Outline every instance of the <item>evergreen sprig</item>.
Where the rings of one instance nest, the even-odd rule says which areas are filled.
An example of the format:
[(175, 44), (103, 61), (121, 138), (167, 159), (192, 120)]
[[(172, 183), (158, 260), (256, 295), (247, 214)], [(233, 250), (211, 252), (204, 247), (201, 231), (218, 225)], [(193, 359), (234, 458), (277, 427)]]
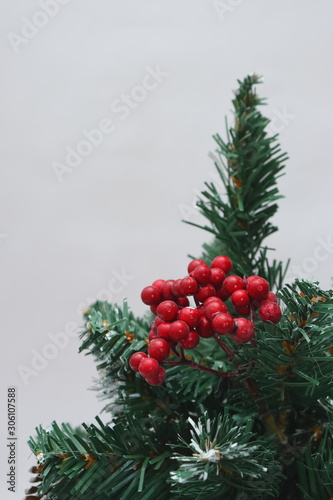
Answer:
[[(310, 408), (318, 407), (318, 411), (322, 414), (322, 409), (318, 404), (318, 399), (329, 396), (333, 398), (333, 374), (332, 369), (333, 355), (333, 291), (328, 292), (321, 290), (318, 284), (300, 280), (296, 280), (294, 284), (285, 286), (279, 293), (285, 305), (283, 317), (278, 325), (257, 323), (257, 348), (245, 345), (237, 351), (238, 362), (250, 365), (251, 378), (255, 383), (259, 393), (257, 397), (253, 399), (245, 387), (243, 395), (238, 389), (236, 397), (244, 407), (249, 403), (250, 408), (254, 409), (254, 404), (265, 404), (275, 410), (306, 412)], [(303, 420), (299, 416), (298, 423)]]
[[(194, 372), (193, 368), (186, 366), (166, 366), (168, 376), (166, 385), (160, 386), (150, 386), (140, 377), (136, 377), (130, 368), (128, 362), (130, 355), (136, 351), (147, 350), (147, 334), (150, 329), (150, 322), (148, 318), (137, 318), (132, 312), (124, 299), (123, 307), (105, 302), (95, 302), (85, 314), (86, 328), (81, 334), (82, 342), (79, 352), (86, 351), (93, 355), (97, 362), (97, 369), (100, 375), (95, 387), (99, 394), (100, 399), (106, 401), (105, 410), (111, 411), (113, 415), (120, 415), (124, 408), (129, 408), (137, 415), (145, 415), (148, 411), (155, 416), (164, 415), (170, 411), (181, 410), (183, 403), (187, 409), (193, 400), (197, 404), (201, 403), (216, 391), (221, 391), (223, 384), (213, 375), (203, 372)], [(224, 370), (228, 365), (226, 356), (217, 356), (215, 350), (210, 341), (200, 343), (200, 347), (193, 351), (191, 357), (195, 361), (217, 370)]]
[(145, 340), (150, 327), (150, 322), (146, 319), (137, 318), (128, 307), (126, 299), (122, 307), (99, 301), (92, 305), (89, 310), (85, 312), (85, 318), (87, 319), (86, 328), (81, 335), (83, 341), (79, 351), (88, 350), (88, 354), (94, 355), (100, 363), (97, 367), (98, 371), (107, 368), (107, 372), (119, 378), (127, 372), (128, 362), (128, 358), (132, 353), (141, 349), (146, 345)]
[[(50, 498), (62, 499), (103, 500), (114, 498), (125, 500), (135, 497), (139, 500), (144, 500), (153, 498), (150, 493), (154, 492), (156, 498), (167, 499), (166, 485), (162, 478), (166, 480), (170, 473), (172, 462), (169, 458), (172, 452), (164, 452), (160, 455), (158, 450), (164, 446), (158, 442), (153, 432), (146, 428), (133, 416), (128, 415), (127, 425), (119, 422), (112, 427), (106, 425), (97, 417), (98, 426), (93, 424), (89, 426), (84, 424), (82, 429), (72, 429), (68, 424), (64, 424), (60, 427), (54, 422), (51, 429), (46, 430), (41, 427), (36, 429), (37, 436), (36, 440), (31, 438), (29, 444), (42, 467), (43, 480), (41, 493), (52, 492)], [(143, 484), (146, 488), (143, 493)]]
[[(264, 244), (264, 240), (279, 229), (269, 221), (279, 208), (276, 201), (281, 198), (277, 186), (277, 180), (282, 174), (287, 155), (282, 152), (277, 140), (278, 135), (270, 136), (267, 130), (270, 120), (262, 115), (258, 108), (266, 102), (256, 94), (255, 85), (261, 83), (260, 77), (253, 75), (247, 77), (242, 81), (238, 81), (239, 87), (233, 100), (235, 122), (233, 127), (227, 128), (227, 141), (223, 140), (218, 134), (213, 136), (218, 147), (213, 157), (218, 176), (217, 182), (204, 183), (206, 187), (196, 204), (200, 212), (209, 222), (205, 225), (199, 225), (192, 222), (188, 223), (206, 230), (215, 237), (211, 243), (203, 245), (204, 252), (202, 258), (210, 262), (216, 255), (227, 254), (235, 263), (234, 270), (236, 274), (250, 275), (257, 274), (266, 278), (272, 286), (281, 287), (287, 268), (282, 263), (275, 260), (270, 264), (267, 254), (269, 249)], [(221, 194), (221, 185), (225, 192)]]
[[(253, 420), (249, 419), (244, 423), (234, 420), (226, 411), (209, 419), (206, 413), (196, 423), (192, 419), (188, 419), (192, 427), (191, 434), (192, 438), (190, 442), (180, 438), (187, 448), (187, 454), (175, 456), (180, 466), (177, 471), (171, 473), (171, 479), (174, 483), (173, 491), (182, 497), (206, 499), (217, 498), (235, 498), (239, 495), (249, 499), (268, 498), (274, 497), (278, 491), (278, 486), (282, 479), (282, 467), (278, 459), (277, 451), (270, 439), (256, 435), (252, 432)], [(267, 489), (267, 480), (270, 484)]]
[[(201, 339), (199, 346), (191, 352), (191, 360), (210, 369), (234, 374), (229, 378), (221, 378), (211, 373), (195, 370), (185, 362), (179, 366), (166, 365), (167, 379), (161, 386), (151, 386), (129, 369), (128, 360), (133, 351), (146, 350), (146, 339), (151, 326), (150, 317), (136, 318), (125, 301), (122, 306), (97, 301), (86, 313), (80, 351), (96, 358), (99, 377), (95, 386), (104, 402), (109, 422), (104, 423), (97, 417), (97, 424), (84, 424), (79, 428), (53, 423), (51, 429), (36, 428), (36, 437), (30, 439), (29, 445), (39, 462), (39, 471), (43, 479), (40, 491), (49, 500), (163, 500), (187, 498), (195, 500), (270, 500), (327, 500), (333, 496), (333, 383), (333, 291), (322, 291), (317, 283), (297, 280), (278, 291), (284, 305), (282, 318), (278, 325), (255, 320), (256, 340), (250, 344), (237, 344), (228, 338), (222, 338), (233, 357), (211, 339)], [(287, 157), (280, 149), (276, 136), (270, 137), (267, 132), (268, 121), (257, 108), (265, 103), (257, 96), (254, 87), (261, 80), (255, 74), (241, 81), (234, 100), (235, 125), (228, 130), (226, 141), (215, 135), (218, 148), (215, 158), (219, 181), (208, 184), (197, 206), (209, 222), (204, 228), (214, 236), (212, 243), (204, 245), (204, 258), (209, 261), (218, 254), (227, 254), (234, 260), (234, 273), (248, 275), (259, 274), (280, 289), (286, 269), (279, 261), (270, 262), (264, 240), (277, 230), (270, 220), (277, 210), (277, 182)], [(221, 182), (226, 193), (220, 193)]]
[(324, 435), (320, 437), (319, 443), (310, 442), (307, 446), (304, 453), (302, 461), (298, 461), (297, 466), (299, 481), (299, 489), (305, 500), (320, 500), (333, 497), (333, 469), (332, 465), (333, 461), (333, 428), (331, 424), (324, 432)]

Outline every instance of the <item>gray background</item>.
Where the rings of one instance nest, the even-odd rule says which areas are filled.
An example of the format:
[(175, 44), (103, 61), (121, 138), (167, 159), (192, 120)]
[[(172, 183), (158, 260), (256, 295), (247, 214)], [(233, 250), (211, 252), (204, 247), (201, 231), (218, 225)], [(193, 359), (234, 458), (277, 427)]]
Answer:
[[(2, 66), (1, 93), (1, 140), (2, 144), (0, 245), (2, 298), (1, 431), (6, 429), (5, 407), (7, 385), (15, 385), (18, 391), (19, 477), (16, 495), (6, 493), (5, 474), (7, 470), (5, 440), (1, 439), (1, 498), (22, 498), (29, 476), (28, 468), (34, 461), (25, 442), (38, 423), (47, 426), (54, 420), (78, 424), (92, 421), (102, 408), (89, 388), (96, 371), (92, 358), (77, 354), (79, 341), (66, 333), (71, 323), (82, 325), (81, 312), (95, 297), (121, 302), (125, 296), (138, 314), (145, 310), (139, 299), (141, 289), (155, 279), (180, 277), (185, 273), (188, 252), (198, 256), (202, 244), (210, 235), (180, 222), (188, 210), (193, 223), (201, 221), (193, 209), (193, 200), (214, 171), (208, 151), (215, 149), (212, 133), (224, 133), (224, 114), (230, 115), (232, 92), (238, 79), (253, 71), (264, 75), (265, 83), (257, 90), (270, 99), (266, 111), (273, 121), (273, 131), (280, 131), (282, 147), (290, 154), (286, 176), (280, 180), (280, 189), (285, 196), (275, 220), (281, 231), (270, 240), (278, 258), (292, 257), (291, 274), (319, 279), (323, 287), (330, 287), (332, 272), (332, 166), (332, 23), (333, 5), (331, 1), (244, 0), (206, 1), (180, 0), (103, 1), (71, 0), (47, 17), (39, 15), (43, 1), (18, 0), (1, 3)], [(113, 121), (114, 130), (59, 181), (53, 168), (54, 162), (64, 163), (67, 146), (74, 148), (85, 138), (83, 131), (94, 129), (105, 118)], [(157, 67), (167, 75), (122, 119), (122, 113), (110, 109), (123, 94), (143, 95), (136, 87), (141, 85), (149, 71)], [(34, 355), (46, 351), (54, 358), (24, 381), (18, 370), (32, 367)], [(55, 351), (49, 334), (59, 334), (66, 346)], [(20, 39), (22, 29), (33, 20), (44, 26), (24, 32), (31, 37)]]

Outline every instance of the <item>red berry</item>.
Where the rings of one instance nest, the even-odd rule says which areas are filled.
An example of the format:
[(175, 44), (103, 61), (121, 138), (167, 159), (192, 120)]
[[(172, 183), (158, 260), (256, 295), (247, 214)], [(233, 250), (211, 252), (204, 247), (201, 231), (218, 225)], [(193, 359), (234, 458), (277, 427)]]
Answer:
[(211, 277), (211, 272), (210, 268), (206, 265), (200, 265), (195, 268), (193, 272), (193, 276), (198, 283), (201, 284), (205, 284), (209, 282)]
[(157, 287), (153, 286), (147, 286), (142, 290), (141, 294), (141, 298), (144, 303), (148, 305), (156, 305), (160, 303), (161, 299), (161, 293), (159, 289)]
[(260, 276), (256, 275), (252, 275), (246, 278), (247, 283), (248, 282), (252, 281), (252, 280), (257, 278)]
[(199, 302), (203, 303), (208, 297), (213, 296), (217, 293), (216, 292), (213, 286), (209, 284), (208, 284), (200, 287), (198, 291), (195, 293), (194, 297), (197, 302)]
[(169, 339), (169, 330), (171, 323), (165, 322), (159, 325), (157, 329), (157, 336), (161, 338), (168, 339)]
[(253, 298), (257, 300), (262, 300), (266, 298), (268, 294), (269, 290), (269, 285), (267, 281), (265, 279), (258, 276), (247, 280), (247, 291), (249, 295)]
[(180, 297), (176, 299), (176, 303), (178, 306), (183, 308), (189, 306), (189, 301), (187, 297)]
[(235, 291), (234, 291), (231, 296), (231, 300), (234, 306), (237, 307), (244, 307), (249, 305), (250, 303), (250, 298), (248, 293), (244, 290), (239, 289)]
[(186, 322), (190, 328), (194, 328), (197, 326), (199, 319), (199, 312), (197, 309), (190, 307), (185, 307), (185, 308), (179, 311), (177, 316), (179, 320)]
[(175, 280), (166, 280), (161, 286), (161, 293), (163, 300), (173, 300), (174, 298), (173, 292), (172, 291), (172, 287)]
[(233, 331), (235, 326), (235, 322), (233, 316), (227, 313), (221, 313), (217, 315), (213, 318), (212, 325), (214, 332), (215, 332), (221, 335), (225, 335), (229, 334)]
[(180, 289), (180, 285), (182, 281), (182, 279), (179, 279), (175, 281), (172, 286), (172, 292), (174, 296), (178, 298), (183, 296), (185, 295)]
[(223, 283), (222, 289), (224, 289), (226, 293), (230, 296), (233, 292), (240, 289), (244, 289), (245, 285), (244, 280), (239, 276), (235, 275), (231, 275), (227, 277), (226, 277)]
[(209, 283), (213, 285), (215, 289), (216, 288), (220, 288), (222, 285), (225, 278), (225, 274), (223, 270), (217, 267), (213, 267), (215, 268), (211, 268), (211, 277)]
[(201, 259), (193, 259), (188, 265), (188, 269), (187, 267), (188, 273), (191, 273), (194, 269), (200, 265), (207, 265), (205, 261)]
[(168, 334), (169, 334), (169, 338), (175, 341), (180, 341), (184, 339), (188, 336), (190, 329), (188, 325), (188, 324), (181, 320), (177, 320), (172, 323), (171, 323)]
[(204, 307), (208, 305), (211, 302), (216, 302), (216, 301), (222, 304), (223, 304), (223, 302), (219, 297), (215, 296), (211, 296), (209, 297), (204, 301), (204, 305), (203, 305)]
[(145, 378), (147, 378), (156, 377), (159, 371), (160, 366), (157, 360), (153, 358), (145, 357), (140, 363), (139, 368), (138, 370), (140, 374), (141, 375)]
[(235, 332), (234, 333), (231, 337), (233, 340), (239, 343), (245, 343), (253, 339), (254, 337), (254, 328), (252, 322), (245, 318), (237, 318), (235, 322), (236, 326)]
[(158, 338), (157, 332), (153, 331), (155, 330), (150, 330), (148, 337), (149, 341), (151, 341), (157, 338)]
[(136, 371), (137, 372), (140, 364), (143, 359), (147, 358), (147, 354), (146, 354), (142, 352), (137, 352), (133, 354), (132, 354), (129, 360), (129, 364), (132, 370)]
[(180, 285), (180, 291), (185, 295), (192, 295), (197, 291), (198, 287), (197, 281), (192, 277), (187, 277), (183, 279), (182, 278)]
[(199, 317), (200, 318), (203, 316), (205, 316), (205, 313), (204, 306), (202, 305), (199, 306), (195, 309), (198, 311)]
[(244, 316), (249, 316), (250, 314), (250, 306), (246, 306), (240, 307), (234, 306), (235, 310), (239, 315)]
[(157, 376), (150, 378), (146, 378), (146, 382), (151, 385), (154, 386), (156, 386), (162, 384), (166, 377), (166, 373), (164, 368), (161, 366), (160, 365), (159, 370)]
[(266, 299), (270, 301), (271, 302), (277, 303), (278, 301), (277, 297), (273, 292), (269, 291)]
[(224, 290), (223, 285), (220, 289), (216, 289), (216, 296), (222, 300), (222, 301), (226, 301), (229, 297), (228, 293)]
[(163, 323), (163, 320), (162, 319), (157, 317), (152, 324), (152, 328), (156, 333), (157, 331), (157, 329), (159, 325)]
[(154, 286), (158, 288), (160, 291), (161, 289), (161, 287), (165, 281), (166, 280), (160, 279), (156, 280), (152, 283), (152, 286)]
[(196, 329), (200, 337), (204, 338), (208, 338), (213, 337), (214, 333), (212, 326), (212, 323), (208, 320), (206, 316), (201, 316), (197, 327)]
[(206, 300), (204, 304), (205, 314), (206, 316), (211, 322), (215, 316), (220, 313), (227, 313), (228, 309), (226, 305), (219, 299), (215, 300), (217, 301), (212, 301), (206, 305)]
[(154, 340), (150, 343), (150, 344), (148, 348), (148, 355), (153, 358), (154, 358), (159, 361), (163, 361), (164, 360), (168, 357), (170, 352), (170, 348), (169, 344), (165, 339), (161, 338)]
[(281, 308), (280, 307), (277, 303), (266, 300), (260, 304), (259, 313), (259, 315), (262, 321), (265, 322), (271, 321), (273, 323), (277, 323), (281, 320), (282, 314)]
[(223, 270), (225, 274), (229, 273), (232, 268), (232, 262), (230, 258), (226, 256), (222, 255), (214, 258), (214, 259), (212, 262), (211, 267), (214, 268), (216, 267), (221, 269)]
[(200, 340), (200, 338), (197, 332), (193, 330), (191, 330), (188, 335), (185, 339), (179, 342), (180, 345), (185, 349), (190, 350), (195, 348), (198, 344)]
[(151, 307), (150, 305), (150, 309), (153, 314), (156, 315), (157, 307), (156, 305), (152, 305)]
[(162, 320), (167, 321), (173, 321), (176, 316), (178, 311), (178, 307), (176, 303), (173, 301), (169, 300), (165, 300), (158, 305), (157, 310), (157, 314)]

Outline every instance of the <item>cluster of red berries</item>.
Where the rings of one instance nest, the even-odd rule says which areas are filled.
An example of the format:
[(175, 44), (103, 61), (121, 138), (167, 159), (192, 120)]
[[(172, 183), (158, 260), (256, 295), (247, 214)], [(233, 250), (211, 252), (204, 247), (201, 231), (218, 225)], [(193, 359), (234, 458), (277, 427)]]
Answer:
[[(257, 308), (262, 321), (277, 323), (281, 320), (281, 310), (278, 304), (276, 295), (270, 291), (268, 282), (260, 276), (252, 276), (245, 278), (235, 275), (225, 276), (232, 270), (232, 262), (229, 257), (222, 255), (216, 257), (209, 267), (205, 261), (198, 259), (192, 260), (188, 266), (188, 276), (182, 279), (174, 280), (157, 280), (150, 286), (145, 287), (142, 291), (141, 296), (143, 302), (150, 306), (151, 311), (157, 316), (149, 333), (148, 355), (139, 351), (132, 355), (129, 362), (132, 369), (140, 373), (150, 385), (159, 385), (165, 380), (165, 371), (161, 364), (170, 354), (171, 349), (177, 345), (182, 349), (189, 350), (193, 349), (199, 344), (200, 338), (209, 338), (215, 335), (229, 335), (236, 343), (246, 343), (254, 338), (253, 318), (235, 317), (229, 312), (225, 302), (230, 299), (236, 313), (243, 316), (251, 316)], [(188, 296), (193, 296), (196, 307), (190, 307)]]

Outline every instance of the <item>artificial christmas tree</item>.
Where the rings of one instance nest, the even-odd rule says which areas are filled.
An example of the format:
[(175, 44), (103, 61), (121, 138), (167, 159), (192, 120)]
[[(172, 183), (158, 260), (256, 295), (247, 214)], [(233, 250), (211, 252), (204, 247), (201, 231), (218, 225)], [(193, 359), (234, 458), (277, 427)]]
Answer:
[[(106, 401), (107, 424), (96, 417), (97, 422), (74, 429), (66, 424), (53, 423), (51, 431), (38, 426), (36, 437), (30, 439), (29, 444), (38, 461), (38, 473), (41, 481), (38, 498), (53, 499), (116, 500), (219, 499), (328, 500), (333, 497), (333, 388), (332, 384), (333, 350), (333, 291), (322, 291), (318, 284), (299, 280), (282, 286), (287, 267), (278, 261), (269, 262), (264, 240), (278, 229), (269, 221), (277, 209), (277, 181), (287, 158), (281, 151), (276, 136), (272, 137), (266, 132), (269, 121), (259, 111), (263, 102), (257, 95), (254, 87), (261, 80), (254, 74), (240, 82), (233, 103), (236, 123), (227, 131), (227, 140), (214, 136), (218, 148), (214, 158), (219, 181), (223, 184), (225, 193), (214, 183), (208, 183), (197, 205), (207, 222), (203, 228), (213, 236), (212, 241), (204, 245), (202, 257), (190, 261), (186, 276), (176, 280), (157, 280), (142, 290), (141, 298), (147, 306), (147, 316), (136, 318), (125, 301), (122, 306), (100, 302), (93, 304), (85, 314), (86, 325), (82, 334), (81, 350), (94, 355), (98, 363), (100, 397)], [(37, 498), (32, 490), (27, 498)]]

